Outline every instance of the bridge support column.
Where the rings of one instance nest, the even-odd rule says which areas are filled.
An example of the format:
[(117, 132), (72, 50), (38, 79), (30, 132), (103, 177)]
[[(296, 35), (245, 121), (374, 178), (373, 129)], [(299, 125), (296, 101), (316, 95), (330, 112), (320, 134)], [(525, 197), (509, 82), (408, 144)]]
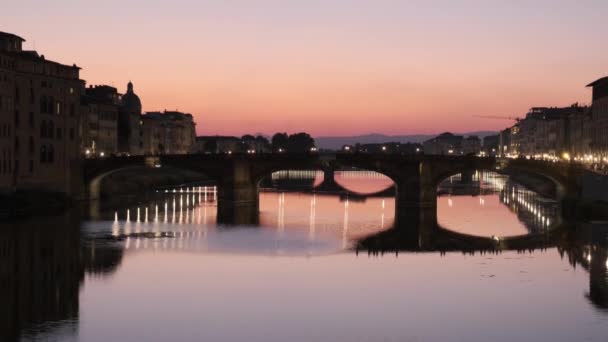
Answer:
[(437, 206), (436, 195), (437, 197), (436, 186), (433, 181), (432, 176), (425, 164), (421, 162), (420, 164), (407, 167), (402, 177), (398, 182), (397, 187), (397, 193), (395, 207), (395, 229), (410, 231), (417, 236), (419, 247), (422, 247), (429, 242), (430, 236), (437, 225), (436, 204)]
[(461, 172), (461, 178), (460, 183), (463, 184), (472, 184), (473, 182), (473, 178), (474, 172), (471, 170), (468, 170)]
[(231, 166), (223, 176), (218, 185), (218, 208), (217, 219), (219, 224), (232, 224), (255, 225), (259, 223), (259, 200), (257, 183), (253, 176), (248, 162), (237, 160)]
[(342, 190), (340, 186), (335, 182), (335, 170), (332, 168), (326, 168), (322, 171), (324, 172), (324, 176), (323, 181), (320, 185), (315, 188), (315, 191), (319, 191), (324, 192), (322, 191), (331, 192), (337, 192)]

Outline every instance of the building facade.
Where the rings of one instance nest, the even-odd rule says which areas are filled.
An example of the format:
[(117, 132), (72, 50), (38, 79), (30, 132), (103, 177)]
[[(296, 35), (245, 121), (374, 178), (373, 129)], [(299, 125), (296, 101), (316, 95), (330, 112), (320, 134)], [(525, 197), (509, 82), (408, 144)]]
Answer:
[(104, 85), (86, 87), (85, 93), (82, 98), (82, 121), (83, 133), (82, 146), (81, 150), (85, 157), (101, 157), (110, 155), (114, 155), (118, 153), (118, 118), (120, 102), (118, 93), (116, 88)]
[(10, 192), (21, 189), (71, 193), (75, 186), (73, 174), (79, 165), (82, 129), (80, 125), (80, 101), (85, 83), (79, 77), (80, 68), (75, 65), (66, 65), (51, 61), (34, 51), (24, 51), (22, 45), (25, 40), (13, 34), (0, 32), (0, 189)]
[(142, 153), (148, 155), (171, 154), (187, 154), (193, 151), (196, 139), (195, 124), (191, 114), (174, 111), (165, 111), (163, 112), (148, 112), (141, 117), (141, 131)]
[(592, 87), (592, 94), (591, 117), (589, 121), (591, 122), (591, 127), (586, 131), (590, 136), (590, 148), (588, 154), (592, 155), (592, 159), (600, 161), (608, 162), (608, 77), (603, 77), (589, 84), (588, 87)]

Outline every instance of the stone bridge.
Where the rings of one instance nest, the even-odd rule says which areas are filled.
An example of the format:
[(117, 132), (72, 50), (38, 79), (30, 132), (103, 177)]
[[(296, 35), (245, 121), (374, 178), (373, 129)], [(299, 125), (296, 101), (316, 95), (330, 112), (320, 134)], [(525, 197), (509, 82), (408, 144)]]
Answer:
[(548, 163), (525, 160), (497, 160), (493, 158), (482, 158), (470, 156), (442, 156), (374, 154), (340, 154), (250, 154), (228, 155), (168, 155), (148, 157), (127, 157), (85, 160), (84, 169), (84, 183), (88, 198), (98, 198), (102, 178), (112, 173), (134, 167), (160, 167), (167, 166), (199, 172), (214, 180), (218, 187), (218, 221), (226, 223), (252, 222), (257, 215), (259, 204), (259, 184), (262, 179), (276, 171), (285, 170), (331, 170), (347, 168), (355, 168), (373, 171), (386, 175), (395, 182), (395, 221), (426, 219), (427, 215), (433, 220), (436, 216), (437, 188), (440, 182), (450, 176), (460, 173), (464, 176), (471, 176), (475, 170), (486, 170), (516, 173), (521, 171), (541, 175), (554, 181), (558, 188), (558, 199), (566, 201), (574, 201), (580, 193), (580, 180), (581, 170), (574, 165)]

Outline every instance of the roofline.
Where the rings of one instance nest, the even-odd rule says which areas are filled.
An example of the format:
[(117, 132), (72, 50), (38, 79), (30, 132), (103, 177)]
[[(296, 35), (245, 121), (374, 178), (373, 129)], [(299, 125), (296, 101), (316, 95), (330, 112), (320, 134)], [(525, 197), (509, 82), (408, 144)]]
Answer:
[(11, 33), (0, 31), (0, 36), (3, 35), (9, 36), (21, 40), (21, 42), (25, 42), (26, 40), (23, 38), (17, 35)]
[(592, 87), (596, 85), (598, 83), (604, 82), (608, 82), (608, 76), (600, 78), (593, 82), (588, 84), (586, 87)]

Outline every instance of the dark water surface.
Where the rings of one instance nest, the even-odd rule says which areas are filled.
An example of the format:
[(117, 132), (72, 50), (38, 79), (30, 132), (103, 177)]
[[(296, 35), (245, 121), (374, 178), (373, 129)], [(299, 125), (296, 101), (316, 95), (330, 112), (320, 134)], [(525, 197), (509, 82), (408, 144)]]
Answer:
[[(0, 341), (465, 341), (607, 341), (608, 331), (608, 288), (606, 224), (600, 223), (563, 224), (558, 204), (496, 174), (478, 173), (469, 184), (455, 177), (440, 185), (437, 210), (439, 226), (411, 241), (411, 234), (395, 231), (395, 205), (393, 197), (369, 197), (275, 191), (261, 193), (259, 222), (248, 225), (226, 226), (217, 224), (216, 190), (212, 187), (188, 187), (167, 192), (131, 205), (112, 204), (70, 215), (2, 225), (0, 231)], [(335, 178), (346, 188), (372, 193), (388, 188), (385, 180), (344, 173)]]

